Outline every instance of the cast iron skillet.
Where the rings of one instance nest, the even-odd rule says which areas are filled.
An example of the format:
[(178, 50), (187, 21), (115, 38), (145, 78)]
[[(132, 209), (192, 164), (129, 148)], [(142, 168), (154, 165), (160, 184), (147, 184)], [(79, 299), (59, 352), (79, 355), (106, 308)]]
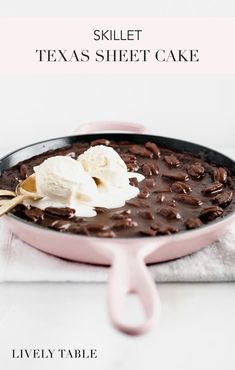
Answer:
[[(132, 335), (142, 334), (152, 328), (160, 309), (160, 303), (155, 285), (149, 274), (146, 264), (175, 259), (195, 252), (206, 246), (221, 236), (235, 219), (235, 212), (227, 216), (198, 229), (182, 232), (168, 236), (132, 238), (118, 238), (110, 239), (63, 233), (32, 224), (10, 213), (3, 218), (9, 224), (13, 232), (20, 238), (29, 244), (47, 253), (70, 260), (95, 264), (111, 265), (109, 277), (108, 298), (108, 307), (111, 320), (115, 327), (125, 333)], [(30, 145), (15, 151), (1, 159), (0, 167), (1, 172), (23, 160), (47, 151), (71, 145), (78, 142), (94, 140), (103, 137), (112, 140), (127, 140), (135, 143), (156, 142), (159, 146), (181, 151), (185, 151), (197, 154), (202, 154), (206, 160), (222, 167), (227, 167), (235, 176), (235, 162), (231, 159), (218, 152), (196, 144), (172, 138), (143, 134), (146, 128), (141, 125), (123, 122), (98, 122), (80, 126), (76, 135), (53, 139)], [(121, 315), (124, 299), (129, 292), (137, 295), (144, 309), (145, 317), (143, 322), (134, 326), (124, 323)], [(107, 131), (105, 130), (131, 131), (135, 133), (94, 133), (94, 131)]]

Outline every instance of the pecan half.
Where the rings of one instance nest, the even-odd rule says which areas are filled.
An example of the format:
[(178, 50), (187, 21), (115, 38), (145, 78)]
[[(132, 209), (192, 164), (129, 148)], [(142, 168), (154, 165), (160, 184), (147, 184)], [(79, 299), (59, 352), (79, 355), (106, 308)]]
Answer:
[(147, 176), (158, 175), (159, 171), (159, 170), (158, 166), (152, 163), (147, 163), (149, 164), (143, 164), (142, 169), (144, 175)]
[(126, 219), (118, 220), (113, 226), (114, 230), (115, 228), (118, 229), (123, 228), (123, 229), (127, 228), (134, 227), (138, 226), (138, 223), (134, 221), (130, 218), (124, 218)]
[(158, 195), (157, 193), (156, 199), (156, 203), (160, 203), (164, 202), (165, 198), (165, 194), (163, 193), (159, 193)]
[(70, 222), (63, 220), (56, 220), (51, 223), (50, 227), (61, 232), (67, 231), (70, 228), (71, 224)]
[(190, 193), (192, 190), (192, 188), (187, 184), (183, 182), (176, 182), (171, 185), (171, 189), (173, 192), (180, 193), (185, 193), (183, 194)]
[(145, 147), (155, 154), (158, 158), (160, 157), (161, 153), (159, 148), (155, 143), (151, 142), (147, 142), (145, 145)]
[(155, 236), (156, 234), (156, 230), (155, 232), (152, 228), (148, 227), (150, 228), (143, 228), (139, 230), (140, 234), (148, 236)]
[(210, 196), (211, 195), (219, 193), (223, 190), (223, 184), (219, 182), (214, 182), (214, 183), (207, 185), (202, 191), (203, 194), (206, 195)]
[(87, 228), (83, 225), (75, 224), (71, 224), (71, 227), (70, 225), (69, 230), (70, 232), (82, 235), (90, 235), (90, 234)]
[(97, 214), (102, 214), (106, 212), (107, 212), (107, 208), (101, 207), (95, 207), (95, 212), (96, 210)]
[(128, 200), (130, 201), (126, 201), (126, 203), (132, 206), (137, 207), (143, 207), (141, 208), (148, 207), (149, 209), (150, 205), (143, 199), (139, 199), (134, 198), (132, 199)]
[(181, 217), (179, 213), (176, 208), (169, 206), (164, 207), (160, 208), (159, 213), (161, 215), (167, 218), (172, 219), (181, 219)]
[(199, 216), (199, 218), (202, 220), (200, 221), (206, 222), (211, 221), (219, 217), (223, 214), (223, 209), (217, 206), (211, 206), (204, 208), (201, 212)]
[(142, 157), (151, 158), (153, 157), (153, 153), (146, 148), (140, 145), (132, 145), (129, 149), (130, 152), (134, 154), (142, 156)]
[(137, 161), (137, 157), (133, 154), (125, 153), (120, 153), (121, 158), (125, 161), (123, 162), (135, 162)]
[(152, 212), (150, 211), (140, 211), (139, 213), (140, 217), (144, 218), (142, 219), (153, 220), (154, 218), (154, 216)]
[(74, 209), (67, 207), (60, 208), (54, 207), (47, 207), (46, 209), (45, 207), (45, 212), (50, 215), (58, 217), (66, 218), (70, 219), (71, 218), (75, 215), (75, 209)]
[(156, 234), (163, 235), (165, 235), (178, 232), (178, 228), (172, 225), (159, 223), (156, 223), (151, 225), (151, 228), (156, 231)]
[(224, 208), (228, 206), (231, 202), (233, 198), (233, 192), (231, 191), (226, 191), (217, 195), (212, 201), (215, 204), (219, 206)]
[(201, 220), (198, 218), (189, 218), (184, 222), (186, 223), (184, 223), (187, 229), (192, 229), (200, 227), (202, 224)]
[(32, 207), (28, 209), (27, 208), (23, 210), (23, 214), (29, 219), (34, 222), (36, 222), (40, 220), (43, 220), (44, 218), (44, 213), (41, 209), (37, 208), (34, 208)]
[(142, 171), (145, 176), (151, 176), (152, 174), (150, 167), (148, 164), (143, 164), (142, 167)]
[(145, 179), (145, 182), (144, 183), (146, 187), (150, 188), (154, 188), (156, 184), (156, 181), (153, 179)]
[(138, 197), (143, 199), (148, 198), (150, 194), (149, 189), (145, 186), (141, 188), (139, 193), (138, 196)]
[(138, 187), (139, 184), (137, 178), (135, 177), (129, 179), (129, 184), (132, 186)]
[(221, 182), (219, 183), (225, 184), (227, 181), (227, 176), (228, 178), (227, 172), (224, 168), (220, 167), (219, 168), (215, 168), (213, 174), (213, 180), (216, 181)]
[(176, 200), (183, 203), (195, 206), (200, 206), (204, 203), (199, 199), (197, 198), (187, 194), (180, 194), (178, 195), (177, 195), (173, 198)]
[(150, 168), (152, 173), (152, 175), (158, 175), (159, 173), (159, 169), (157, 165), (158, 164), (151, 162), (153, 163), (149, 163)]
[(192, 178), (197, 179), (201, 179), (205, 171), (205, 170), (201, 163), (197, 162), (193, 164), (188, 167), (188, 173)]
[(139, 169), (139, 164), (138, 166), (137, 162), (129, 162), (127, 163), (126, 164), (127, 168), (129, 172), (137, 172)]
[(168, 155), (164, 156), (164, 159), (167, 164), (173, 167), (179, 167), (180, 163), (180, 162), (176, 156), (172, 155)]
[(171, 200), (166, 200), (165, 203), (167, 205), (174, 207), (176, 206), (176, 201), (173, 199), (169, 199)]
[(159, 187), (158, 189), (158, 187), (152, 192), (155, 193), (170, 193), (171, 191), (170, 187), (166, 187), (162, 188), (164, 187)]
[(118, 211), (112, 214), (111, 218), (114, 219), (121, 219), (128, 218), (131, 213), (131, 210), (130, 209), (126, 209), (122, 211)]
[(171, 172), (167, 173), (169, 172), (164, 172), (163, 174), (162, 172), (162, 177), (164, 177), (171, 180), (180, 181), (187, 181), (189, 178), (187, 174), (183, 172), (177, 172), (173, 173)]

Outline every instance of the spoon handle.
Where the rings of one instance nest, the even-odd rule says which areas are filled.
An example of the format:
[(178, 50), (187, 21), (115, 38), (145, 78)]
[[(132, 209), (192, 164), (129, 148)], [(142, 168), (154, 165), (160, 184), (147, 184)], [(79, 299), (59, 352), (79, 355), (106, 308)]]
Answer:
[(19, 195), (0, 206), (0, 217), (12, 209), (17, 205), (22, 203), (22, 201), (27, 197), (24, 195)]
[(9, 199), (0, 199), (0, 206), (5, 205), (3, 204), (9, 203)]
[(0, 190), (0, 196), (10, 196), (15, 197), (16, 193), (15, 195), (15, 192), (7, 190), (1, 189)]

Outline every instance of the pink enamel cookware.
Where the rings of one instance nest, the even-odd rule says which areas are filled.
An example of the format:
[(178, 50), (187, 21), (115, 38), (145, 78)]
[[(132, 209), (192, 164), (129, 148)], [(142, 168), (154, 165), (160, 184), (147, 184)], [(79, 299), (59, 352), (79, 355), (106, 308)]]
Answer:
[[(127, 334), (134, 335), (142, 334), (153, 328), (160, 311), (160, 302), (156, 286), (149, 273), (146, 264), (155, 263), (175, 259), (196, 252), (209, 244), (221, 236), (235, 219), (234, 213), (204, 227), (190, 231), (181, 232), (177, 234), (166, 236), (131, 238), (100, 238), (64, 233), (44, 228), (21, 219), (10, 213), (3, 217), (16, 235), (32, 246), (49, 254), (70, 260), (100, 265), (111, 265), (108, 286), (108, 308), (111, 321), (117, 329)], [(80, 126), (75, 135), (41, 142), (20, 149), (2, 158), (0, 165), (1, 172), (23, 160), (46, 151), (68, 146), (77, 142), (93, 140), (102, 137), (115, 140), (126, 140), (141, 143), (148, 141), (156, 142), (160, 146), (188, 152), (203, 154), (206, 159), (215, 163), (220, 166), (225, 166), (235, 175), (235, 165), (234, 161), (215, 151), (189, 142), (152, 135), (145, 134), (145, 127), (139, 124), (123, 122), (97, 122)], [(123, 323), (121, 313), (126, 296), (131, 293), (137, 295), (145, 313), (143, 323), (134, 326)], [(114, 133), (106, 133), (113, 130), (118, 131)], [(98, 131), (103, 133), (93, 133)]]

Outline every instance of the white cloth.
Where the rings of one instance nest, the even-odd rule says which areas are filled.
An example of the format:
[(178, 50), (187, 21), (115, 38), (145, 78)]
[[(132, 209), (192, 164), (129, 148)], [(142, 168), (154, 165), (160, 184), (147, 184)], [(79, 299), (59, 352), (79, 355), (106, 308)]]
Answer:
[[(0, 221), (0, 282), (13, 281), (18, 282), (43, 281), (64, 282), (68, 281), (81, 282), (102, 282), (107, 280), (108, 268), (96, 266), (80, 263), (70, 262), (48, 255), (33, 248), (15, 237), (2, 221)], [(149, 266), (150, 273), (157, 282), (190, 281), (235, 281), (235, 224), (221, 240), (214, 243), (210, 246), (192, 255), (173, 261), (153, 265)], [(229, 155), (235, 152), (230, 151)]]
[[(13, 281), (19, 282), (40, 281), (64, 282), (68, 281), (81, 282), (103, 282), (107, 280), (108, 268), (73, 262), (69, 262), (43, 253), (23, 242), (13, 235), (3, 222), (0, 222), (0, 233), (1, 237), (0, 252), (0, 282)], [(153, 265), (149, 266), (150, 273), (157, 282), (178, 281), (235, 281), (235, 225), (221, 240), (214, 243), (210, 246), (192, 255), (173, 261)]]

